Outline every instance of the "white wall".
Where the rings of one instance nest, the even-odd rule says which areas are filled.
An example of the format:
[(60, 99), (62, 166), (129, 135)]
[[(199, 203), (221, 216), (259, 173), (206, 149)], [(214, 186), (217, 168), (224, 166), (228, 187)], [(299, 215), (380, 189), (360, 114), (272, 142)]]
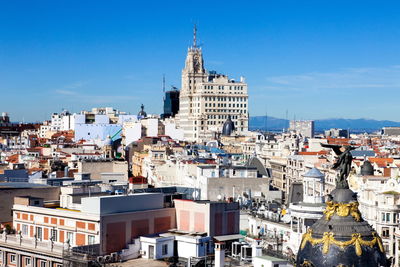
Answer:
[[(122, 127), (121, 125), (117, 124), (84, 124), (76, 123), (75, 126), (75, 141), (83, 139), (86, 140), (91, 140), (96, 139), (105, 140), (108, 135), (112, 136), (119, 131)], [(117, 139), (120, 134), (115, 138), (113, 139)]]
[(132, 142), (139, 140), (141, 138), (142, 130), (142, 126), (140, 122), (138, 121), (139, 122), (134, 122), (124, 123), (123, 129), (125, 137), (125, 141), (127, 145), (131, 143)]
[(80, 124), (84, 124), (86, 119), (86, 116), (83, 114), (75, 114), (73, 115), (75, 119), (75, 123)]
[[(174, 239), (173, 237), (153, 238), (140, 237), (141, 249), (141, 250), (146, 252), (145, 253), (142, 257), (148, 259), (149, 259), (149, 248), (150, 246), (154, 246), (154, 259), (159, 259), (171, 257), (173, 256), (174, 245)], [(168, 247), (167, 254), (163, 255), (162, 252), (162, 248), (165, 243)]]
[(72, 130), (74, 129), (74, 125), (75, 119), (74, 115), (66, 115), (62, 117), (62, 123), (61, 130), (66, 131)]
[[(207, 237), (197, 240), (195, 238), (191, 237), (180, 236), (176, 236), (177, 243), (178, 255), (180, 257), (186, 258), (195, 257), (201, 257), (206, 255), (206, 246), (204, 243), (207, 242), (211, 243), (210, 239), (211, 238)], [(209, 251), (210, 249), (211, 244), (209, 244)], [(203, 244), (201, 247), (202, 242)]]
[(118, 120), (118, 124), (123, 124), (125, 122), (132, 121), (136, 121), (138, 120), (136, 115), (119, 115)]
[(106, 115), (95, 115), (95, 124), (108, 124), (110, 121), (108, 116)]
[(172, 139), (182, 141), (184, 138), (184, 133), (183, 129), (179, 128), (177, 128), (176, 124), (171, 122), (164, 121), (165, 131), (165, 135), (170, 136)]
[(147, 130), (146, 132), (147, 136), (153, 137), (157, 137), (158, 135), (158, 119), (156, 118), (148, 118), (147, 121)]
[(273, 264), (278, 264), (279, 267), (286, 267), (293, 266), (288, 264), (290, 263), (286, 263), (288, 262), (283, 260), (281, 261), (272, 261), (267, 259), (259, 258), (261, 257), (256, 257), (252, 259), (253, 266), (256, 267), (272, 267), (276, 266)]

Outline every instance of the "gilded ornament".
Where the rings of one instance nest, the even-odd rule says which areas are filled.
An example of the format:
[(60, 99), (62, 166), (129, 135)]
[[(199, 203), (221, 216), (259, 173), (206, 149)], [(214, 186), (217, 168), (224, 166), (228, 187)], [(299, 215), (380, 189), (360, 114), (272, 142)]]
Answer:
[(326, 203), (327, 205), (323, 213), (325, 214), (325, 218), (328, 222), (335, 213), (339, 216), (344, 217), (346, 217), (350, 215), (356, 220), (354, 221), (361, 221), (361, 215), (358, 208), (359, 204), (358, 202), (344, 203), (336, 203), (332, 201), (329, 201)]
[(302, 264), (301, 263), (300, 267), (314, 267), (314, 265), (308, 260), (304, 260)]
[(301, 249), (305, 249), (304, 248), (308, 241), (314, 246), (319, 244), (323, 244), (322, 251), (325, 254), (327, 254), (331, 245), (335, 245), (343, 249), (349, 246), (355, 246), (355, 251), (357, 256), (362, 256), (362, 246), (367, 246), (372, 247), (377, 245), (383, 254), (384, 250), (380, 237), (375, 233), (373, 233), (373, 240), (362, 240), (361, 234), (357, 233), (353, 234), (351, 239), (347, 241), (340, 241), (335, 239), (333, 232), (324, 232), (323, 237), (318, 239), (312, 237), (312, 231), (310, 228), (303, 236), (301, 244)]

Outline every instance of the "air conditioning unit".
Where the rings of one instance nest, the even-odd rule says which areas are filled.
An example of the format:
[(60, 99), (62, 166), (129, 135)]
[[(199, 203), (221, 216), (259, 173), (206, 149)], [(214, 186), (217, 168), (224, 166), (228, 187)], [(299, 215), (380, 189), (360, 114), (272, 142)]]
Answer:
[(100, 256), (99, 257), (98, 255), (97, 260), (99, 263), (104, 263), (104, 257)]
[(111, 253), (110, 257), (111, 256), (113, 262), (117, 261), (118, 257), (118, 253)]
[(106, 262), (110, 262), (111, 260), (111, 256), (110, 255), (106, 255), (105, 257), (104, 255), (104, 261)]

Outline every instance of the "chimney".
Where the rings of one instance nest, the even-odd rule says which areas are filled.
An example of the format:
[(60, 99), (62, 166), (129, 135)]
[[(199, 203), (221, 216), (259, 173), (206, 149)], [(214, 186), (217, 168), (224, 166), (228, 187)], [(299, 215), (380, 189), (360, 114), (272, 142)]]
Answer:
[(252, 247), (252, 258), (259, 256), (262, 256), (262, 249), (261, 245), (256, 243), (257, 244), (253, 244)]
[(134, 188), (134, 178), (133, 177), (129, 177), (129, 184), (128, 191), (133, 192)]
[(221, 242), (217, 243), (215, 243), (215, 267), (224, 267), (225, 263), (225, 243)]

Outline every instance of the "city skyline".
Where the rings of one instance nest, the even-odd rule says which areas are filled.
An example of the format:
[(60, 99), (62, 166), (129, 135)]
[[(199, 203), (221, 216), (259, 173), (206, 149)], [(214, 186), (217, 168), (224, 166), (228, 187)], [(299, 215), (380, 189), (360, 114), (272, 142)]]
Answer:
[[(396, 114), (399, 110), (396, 100), (400, 95), (397, 89), (400, 84), (400, 57), (396, 45), (399, 40), (400, 19), (396, 15), (400, 5), (394, 2), (386, 2), (386, 6), (366, 1), (326, 3), (311, 2), (302, 5), (289, 1), (277, 3), (270, 2), (245, 4), (238, 2), (221, 3), (205, 2), (200, 6), (193, 3), (186, 5), (182, 2), (166, 3), (158, 2), (153, 6), (122, 1), (114, 2), (112, 7), (105, 2), (91, 2), (81, 3), (77, 1), (59, 2), (43, 1), (39, 4), (26, 1), (22, 8), (15, 3), (2, 3), (0, 21), (4, 26), (0, 31), (0, 86), (3, 98), (1, 111), (9, 112), (13, 121), (37, 121), (48, 119), (52, 112), (60, 112), (63, 107), (73, 112), (100, 106), (109, 106), (136, 114), (143, 102), (148, 113), (162, 113), (162, 75), (166, 75), (167, 89), (172, 85), (181, 88), (180, 80), (186, 53), (192, 41), (192, 27), (195, 22), (198, 26), (198, 38), (203, 47), (205, 69), (218, 71), (237, 79), (244, 75), (249, 86), (249, 116), (266, 115), (285, 119), (287, 109), (289, 118), (315, 119), (334, 118), (367, 118), (399, 121)], [(391, 96), (383, 99), (382, 95)]]

